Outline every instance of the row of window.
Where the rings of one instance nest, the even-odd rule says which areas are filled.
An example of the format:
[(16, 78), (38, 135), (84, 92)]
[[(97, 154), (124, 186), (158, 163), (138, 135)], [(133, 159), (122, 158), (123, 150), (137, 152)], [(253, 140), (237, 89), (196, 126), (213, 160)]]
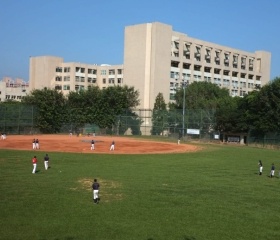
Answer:
[[(78, 73), (85, 73), (87, 71), (88, 74), (97, 74), (97, 69), (88, 69), (81, 67), (75, 67), (75, 72)], [(62, 73), (62, 72), (66, 73), (71, 72), (71, 68), (70, 67), (66, 67), (62, 68), (63, 67), (56, 67), (56, 72), (58, 73)], [(118, 70), (113, 69), (109, 69), (108, 72), (109, 75), (113, 75), (117, 73), (117, 74), (121, 74), (123, 73), (123, 69), (116, 69)], [(107, 70), (101, 70), (101, 75), (105, 75), (107, 74)]]
[(6, 99), (10, 99), (17, 100), (15, 99), (19, 100), (25, 97), (23, 96), (10, 95), (6, 95), (5, 99), (6, 97)]
[[(247, 58), (247, 56), (239, 56), (239, 53), (231, 53), (229, 52), (216, 49), (217, 50), (213, 50), (212, 47), (204, 47), (200, 45), (196, 45), (193, 48), (191, 43), (185, 42), (183, 48), (182, 52), (183, 56), (187, 59), (190, 59), (191, 55), (191, 51), (193, 52), (193, 56), (196, 61), (201, 61), (202, 51), (203, 48), (204, 50), (204, 59), (206, 63), (211, 63), (212, 59), (216, 63), (214, 64), (219, 65), (223, 62), (225, 66), (230, 66), (230, 63), (231, 64), (233, 68), (238, 68), (239, 62), (240, 64), (241, 69), (246, 69), (246, 65), (248, 65), (250, 71), (253, 71), (254, 63), (255, 59), (253, 57)], [(179, 41), (173, 41), (171, 45), (172, 50), (171, 51), (171, 56), (178, 57), (180, 56), (179, 48), (180, 46)], [(220, 59), (223, 58), (222, 60)]]
[[(61, 82), (62, 80), (66, 82), (66, 81), (70, 81), (70, 76), (64, 76), (63, 78), (60, 76), (56, 76), (55, 81), (57, 82)], [(85, 82), (85, 77), (75, 76), (75, 82)], [(97, 79), (96, 78), (92, 78), (88, 77), (87, 80), (88, 83), (96, 83)], [(108, 83), (110, 83), (114, 84), (115, 82), (115, 78), (109, 78), (108, 81)], [(122, 83), (122, 78), (117, 78), (117, 83), (120, 84)], [(102, 80), (105, 85), (107, 81), (106, 78), (103, 78)]]
[[(231, 72), (227, 70), (223, 70), (222, 72), (220, 71), (214, 71), (214, 74), (218, 75), (229, 76), (235, 77), (238, 78), (254, 80), (261, 81), (261, 76), (255, 76), (252, 74), (248, 74), (235, 72), (233, 71)], [(170, 78), (177, 80), (181, 79), (180, 78), (180, 76), (178, 72), (171, 71), (170, 74)], [(182, 79), (186, 80), (190, 80), (191, 76), (191, 74), (182, 73)], [(197, 74), (193, 74), (193, 77), (196, 78), (201, 78), (201, 75)], [(209, 73), (208, 71), (204, 71), (204, 72)]]
[[(69, 84), (65, 85), (61, 85), (57, 84), (55, 85), (55, 89), (60, 90), (70, 90), (70, 86)], [(84, 89), (85, 85), (75, 85), (75, 90), (77, 90)], [(108, 81), (109, 84), (115, 84), (115, 79), (113, 78), (109, 78)], [(89, 78), (88, 81), (88, 83), (96, 83), (96, 79), (95, 78), (93, 79)], [(122, 79), (120, 78), (118, 78), (117, 81), (118, 84), (121, 84), (122, 83)], [(103, 83), (106, 84), (107, 80), (108, 79), (103, 79)], [(80, 77), (79, 81), (75, 81), (78, 82), (83, 82)], [(90, 88), (90, 85), (89, 86)]]
[[(197, 71), (202, 71), (211, 73), (212, 72), (216, 74), (220, 74), (220, 73), (222, 70), (223, 69), (217, 68), (212, 68), (214, 67), (205, 66), (204, 69), (201, 65), (195, 64), (193, 66), (189, 63), (182, 63), (182, 69), (192, 70)], [(171, 65), (169, 66), (176, 68), (181, 68), (180, 63), (181, 62), (175, 61), (171, 61)], [(230, 72), (230, 70), (226, 69), (227, 70), (223, 70), (225, 72)], [(249, 71), (253, 71), (253, 68), (249, 68)], [(239, 72), (241, 73), (239, 74), (245, 74), (246, 76), (246, 73)], [(238, 70), (234, 71), (231, 71), (238, 73)]]
[[(234, 81), (230, 81), (224, 78), (222, 82), (221, 79), (215, 78), (213, 83), (221, 87), (221, 86), (228, 87), (232, 86), (233, 89), (238, 89), (240, 86), (240, 89), (245, 88), (253, 89), (258, 86), (259, 86), (258, 84), (242, 82)], [(171, 91), (175, 90), (180, 87), (179, 83), (170, 82), (170, 89)], [(205, 81), (210, 82), (211, 82), (211, 79), (205, 79)]]

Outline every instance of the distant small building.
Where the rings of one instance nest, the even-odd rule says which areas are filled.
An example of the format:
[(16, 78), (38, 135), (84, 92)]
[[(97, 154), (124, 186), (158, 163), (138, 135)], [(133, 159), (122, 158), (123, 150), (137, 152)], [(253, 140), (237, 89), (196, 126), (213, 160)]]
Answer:
[(29, 93), (29, 83), (19, 78), (13, 79), (9, 77), (4, 77), (0, 82), (0, 101), (2, 102), (8, 100), (12, 100), (19, 101)]

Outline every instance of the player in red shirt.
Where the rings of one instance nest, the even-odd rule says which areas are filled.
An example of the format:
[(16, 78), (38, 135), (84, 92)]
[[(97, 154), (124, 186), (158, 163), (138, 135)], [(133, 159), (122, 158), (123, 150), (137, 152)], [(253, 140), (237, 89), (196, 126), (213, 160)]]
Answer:
[(33, 168), (32, 174), (35, 174), (36, 173), (37, 161), (37, 157), (35, 156), (32, 158)]

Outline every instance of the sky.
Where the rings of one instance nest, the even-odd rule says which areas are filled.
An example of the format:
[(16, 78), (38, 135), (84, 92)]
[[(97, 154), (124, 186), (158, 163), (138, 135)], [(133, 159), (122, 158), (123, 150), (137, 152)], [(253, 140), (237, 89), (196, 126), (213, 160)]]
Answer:
[(250, 52), (261, 50), (271, 52), (271, 73), (270, 80), (280, 76), (280, 19), (279, 15), (280, 5), (280, 0), (98, 0), (0, 0), (0, 81), (4, 77), (20, 78), (29, 81), (29, 56), (55, 56), (62, 57), (65, 62), (79, 62), (89, 64), (108, 64), (112, 65), (123, 64), (124, 50), (124, 30), (126, 26), (154, 22), (161, 22), (172, 26), (173, 31), (184, 33), (191, 37)]

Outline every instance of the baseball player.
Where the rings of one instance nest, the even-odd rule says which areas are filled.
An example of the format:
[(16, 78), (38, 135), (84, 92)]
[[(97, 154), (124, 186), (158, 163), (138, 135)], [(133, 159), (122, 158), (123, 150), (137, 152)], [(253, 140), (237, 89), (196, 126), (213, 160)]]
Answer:
[(95, 150), (95, 141), (93, 139), (91, 142), (91, 150)]
[(37, 163), (37, 158), (35, 155), (32, 160), (33, 168), (32, 174), (35, 174), (36, 173)]
[(32, 144), (32, 149), (36, 149), (36, 140), (34, 138)]
[(6, 134), (5, 133), (1, 133), (1, 139), (4, 140), (6, 139)]
[(95, 204), (98, 204), (99, 202), (99, 188), (100, 186), (98, 182), (97, 183), (97, 179), (94, 179), (94, 181), (92, 185), (93, 193), (93, 200)]
[(274, 177), (275, 168), (274, 163), (272, 163), (270, 175), (271, 178)]
[(47, 153), (44, 158), (44, 162), (45, 170), (48, 170), (48, 166), (50, 165), (48, 165), (49, 161), (49, 157)]
[(259, 166), (259, 175), (262, 175), (263, 167), (262, 161), (260, 159), (258, 164)]
[(110, 151), (114, 151), (115, 149), (115, 144), (114, 140), (113, 140), (110, 147)]
[(35, 141), (35, 147), (36, 149), (40, 149), (39, 144), (39, 140), (37, 138)]

